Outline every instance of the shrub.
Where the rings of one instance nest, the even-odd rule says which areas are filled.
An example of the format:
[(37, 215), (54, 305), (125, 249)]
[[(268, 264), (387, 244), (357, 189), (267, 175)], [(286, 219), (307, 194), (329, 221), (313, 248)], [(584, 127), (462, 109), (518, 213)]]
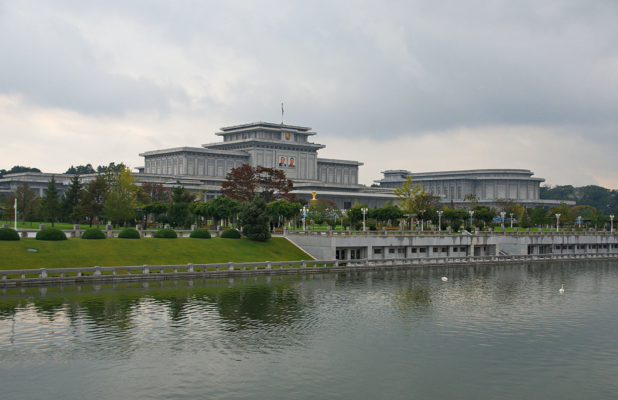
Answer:
[(0, 241), (16, 241), (20, 240), (19, 234), (13, 229), (9, 228), (0, 228)]
[(194, 229), (191, 233), (189, 237), (191, 238), (206, 239), (210, 239), (211, 235), (208, 230), (199, 228), (198, 229)]
[(221, 238), (239, 239), (241, 236), (240, 232), (235, 229), (226, 229), (228, 230), (224, 230), (221, 234)]
[(66, 234), (59, 229), (49, 227), (51, 228), (46, 228), (37, 232), (35, 239), (37, 240), (54, 241), (67, 240)]
[(132, 228), (126, 228), (119, 233), (118, 238), (125, 239), (140, 239), (140, 234), (136, 229)]
[(84, 239), (106, 239), (106, 236), (100, 229), (94, 228), (86, 230), (82, 235), (81, 238)]
[(160, 230), (155, 231), (154, 238), (158, 238), (169, 239), (176, 238), (178, 237), (176, 232), (172, 229), (160, 229)]

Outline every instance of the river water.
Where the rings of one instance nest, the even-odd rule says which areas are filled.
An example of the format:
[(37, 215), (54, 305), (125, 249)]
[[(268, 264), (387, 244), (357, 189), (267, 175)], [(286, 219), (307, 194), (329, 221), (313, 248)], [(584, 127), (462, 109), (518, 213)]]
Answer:
[[(614, 262), (581, 262), (569, 264), (519, 265), (460, 268), (430, 268), (297, 277), (141, 283), (95, 286), (7, 289), (0, 296), (0, 392), (5, 399), (501, 399), (618, 399), (618, 264)], [(564, 283), (565, 294), (558, 293)]]

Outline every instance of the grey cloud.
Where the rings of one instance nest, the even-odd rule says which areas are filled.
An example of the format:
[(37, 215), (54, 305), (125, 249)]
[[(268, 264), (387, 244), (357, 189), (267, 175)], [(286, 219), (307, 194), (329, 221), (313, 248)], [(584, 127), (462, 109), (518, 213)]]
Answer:
[(165, 113), (169, 111), (171, 101), (186, 102), (188, 98), (183, 89), (173, 84), (161, 85), (149, 79), (116, 74), (105, 70), (110, 63), (109, 55), (97, 54), (92, 43), (85, 39), (77, 28), (70, 23), (60, 18), (50, 18), (45, 8), (24, 10), (5, 4), (0, 20), (0, 57), (3, 61), (0, 65), (0, 92), (21, 95), (26, 103), (55, 108), (64, 108), (87, 114), (122, 115), (129, 111), (154, 111)]
[[(305, 124), (340, 135), (376, 137), (410, 135), (465, 126), (504, 125), (570, 125), (594, 128), (617, 125), (618, 108), (618, 74), (614, 68), (618, 50), (617, 3), (608, 1), (522, 1), (514, 2), (476, 1), (358, 1), (289, 3), (281, 1), (249, 2), (120, 1), (94, 2), (69, 0), (54, 2), (55, 17), (15, 21), (17, 13), (5, 12), (4, 33), (14, 37), (14, 41), (0, 40), (0, 57), (14, 60), (0, 68), (0, 90), (17, 92), (46, 105), (117, 113), (128, 110), (167, 110), (171, 101), (229, 118), (231, 124), (264, 119), (277, 120), (279, 103), (286, 102), (291, 123)], [(205, 71), (215, 67), (238, 75), (219, 83), (225, 93), (206, 92), (206, 97), (188, 103), (185, 83), (173, 81), (167, 85), (131, 76), (111, 75), (104, 68), (112, 55), (97, 54), (96, 43), (87, 42), (66, 20), (81, 18), (93, 22), (119, 19), (150, 33), (153, 40), (181, 49), (189, 61)], [(213, 79), (206, 73), (195, 78), (208, 86)], [(31, 1), (29, 11), (42, 4)]]

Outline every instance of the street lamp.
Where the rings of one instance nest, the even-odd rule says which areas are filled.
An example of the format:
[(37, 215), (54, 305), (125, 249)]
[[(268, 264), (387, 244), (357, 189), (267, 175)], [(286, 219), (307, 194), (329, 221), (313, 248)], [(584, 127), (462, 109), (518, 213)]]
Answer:
[(559, 219), (561, 215), (562, 214), (555, 214), (555, 215), (557, 219), (557, 230), (559, 233)]
[(469, 211), (470, 217), (470, 230), (472, 230), (473, 226), (472, 227), (473, 221), (473, 217), (474, 211)]
[(510, 213), (510, 224), (511, 226), (509, 227), (513, 228), (513, 217), (514, 213)]
[(580, 228), (581, 230), (581, 224), (582, 216), (578, 216), (579, 229)]
[(611, 224), (610, 227), (610, 232), (613, 232), (613, 223), (614, 215), (610, 215)]
[(441, 217), (443, 213), (443, 211), (439, 211), (437, 212), (439, 219), (439, 232), (441, 232)]
[(341, 220), (341, 230), (343, 230), (343, 219), (346, 214), (347, 210), (345, 209), (343, 209), (342, 212), (342, 214), (340, 218)]
[(505, 220), (506, 212), (502, 211), (504, 212), (500, 212), (501, 218), (502, 231), (504, 232), (505, 231), (505, 227), (504, 224)]
[(365, 221), (368, 210), (368, 209), (364, 207), (360, 209), (363, 215), (363, 231), (367, 230), (366, 229), (366, 226)]
[(303, 206), (302, 210), (303, 212), (303, 231), (307, 230), (306, 229), (306, 216), (308, 209), (306, 206)]

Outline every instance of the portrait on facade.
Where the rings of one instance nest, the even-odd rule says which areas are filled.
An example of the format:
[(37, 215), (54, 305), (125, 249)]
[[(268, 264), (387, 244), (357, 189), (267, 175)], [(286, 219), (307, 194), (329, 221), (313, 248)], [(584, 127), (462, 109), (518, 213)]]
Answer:
[(295, 167), (295, 158), (293, 157), (289, 157), (289, 164), (288, 162), (289, 167)]
[(280, 157), (279, 167), (286, 167), (286, 157)]

